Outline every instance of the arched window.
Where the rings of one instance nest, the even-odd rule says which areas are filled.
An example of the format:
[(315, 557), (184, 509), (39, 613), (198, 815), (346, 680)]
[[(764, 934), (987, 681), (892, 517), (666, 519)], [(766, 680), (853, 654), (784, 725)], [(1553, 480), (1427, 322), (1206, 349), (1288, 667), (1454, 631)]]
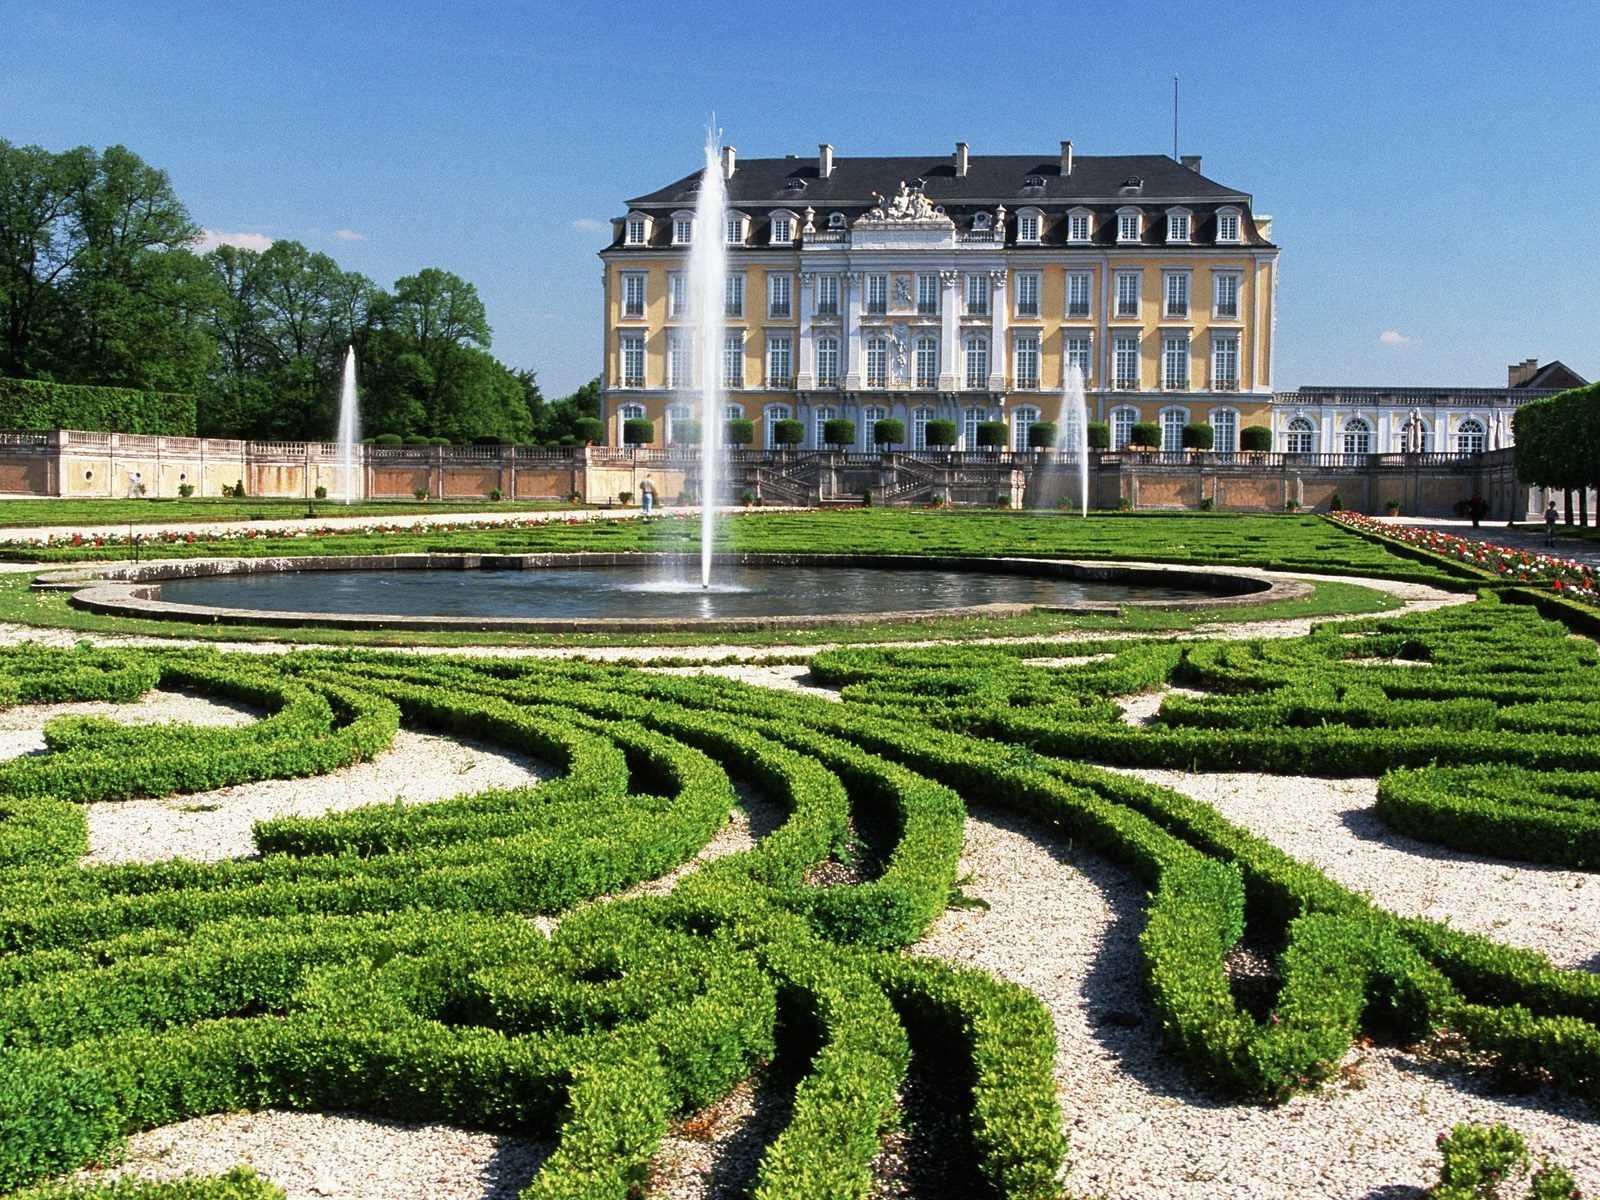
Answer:
[(764, 436), (763, 441), (764, 449), (771, 450), (777, 448), (773, 437), (774, 425), (779, 421), (791, 419), (792, 412), (788, 405), (768, 405), (764, 411)]
[(1179, 451), (1183, 448), (1182, 434), (1184, 426), (1189, 423), (1189, 411), (1183, 408), (1169, 408), (1162, 411), (1160, 420), (1162, 437), (1160, 449), (1165, 452)]
[(962, 412), (961, 448), (969, 451), (978, 449), (977, 432), (978, 425), (990, 419), (989, 411), (983, 408), (969, 407)]
[(868, 406), (863, 409), (861, 414), (862, 420), (859, 432), (860, 446), (862, 450), (871, 450), (875, 447), (874, 436), (874, 427), (878, 421), (887, 419), (887, 409), (880, 406)]
[(1456, 452), (1462, 454), (1483, 453), (1486, 448), (1486, 429), (1483, 423), (1473, 417), (1462, 420), (1457, 426), (1455, 436)]
[(936, 338), (929, 336), (921, 336), (916, 339), (914, 351), (915, 367), (915, 384), (916, 388), (929, 389), (937, 387), (939, 368), (938, 343)]
[(814, 414), (813, 431), (815, 449), (822, 449), (828, 444), (825, 437), (825, 426), (827, 422), (837, 417), (837, 411), (831, 407), (820, 407), (813, 410)]
[(817, 386), (821, 388), (836, 388), (839, 382), (839, 339), (832, 336), (825, 336), (817, 339), (816, 346), (816, 364)]
[(1029, 436), (1032, 426), (1040, 420), (1040, 409), (1028, 406), (1014, 410), (1012, 423), (1013, 429), (1013, 450), (1024, 451), (1029, 448)]
[(1125, 449), (1131, 441), (1132, 427), (1139, 419), (1139, 410), (1132, 407), (1120, 407), (1112, 410), (1110, 417), (1112, 447), (1118, 450)]
[(693, 411), (690, 406), (681, 404), (669, 405), (666, 411), (666, 439), (669, 445), (679, 442), (679, 427), (682, 422), (693, 420)]
[(980, 336), (970, 336), (965, 343), (965, 386), (969, 389), (987, 389), (989, 374), (989, 344), (987, 338)]
[(1213, 428), (1213, 449), (1220, 453), (1232, 453), (1238, 451), (1238, 412), (1232, 409), (1212, 409), (1209, 414), (1209, 422)]
[(1288, 424), (1285, 436), (1285, 452), (1293, 454), (1315, 454), (1315, 428), (1311, 421), (1304, 417), (1295, 417)]
[(929, 421), (935, 419), (935, 409), (923, 407), (912, 410), (911, 418), (911, 449), (915, 451), (926, 451), (926, 427)]
[(1364, 418), (1354, 417), (1347, 420), (1343, 428), (1343, 454), (1364, 455), (1371, 453), (1371, 427)]
[(743, 419), (744, 415), (744, 409), (743, 405), (737, 404), (730, 404), (725, 407), (724, 415), (726, 420), (734, 420)]
[(622, 406), (619, 410), (619, 415), (624, 421), (634, 419), (645, 419), (646, 411), (643, 405), (635, 403), (630, 403)]

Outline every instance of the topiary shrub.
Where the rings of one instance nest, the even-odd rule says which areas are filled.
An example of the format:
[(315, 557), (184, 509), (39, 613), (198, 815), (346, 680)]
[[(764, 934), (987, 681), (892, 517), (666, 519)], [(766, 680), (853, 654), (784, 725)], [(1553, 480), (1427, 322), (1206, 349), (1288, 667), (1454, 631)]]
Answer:
[(574, 438), (589, 444), (596, 444), (603, 443), (605, 436), (605, 423), (598, 418), (590, 417), (583, 417), (574, 421), (572, 428)]
[(672, 440), (674, 444), (685, 445), (698, 445), (702, 442), (703, 434), (702, 426), (699, 420), (688, 419), (676, 421), (672, 424)]
[(874, 424), (873, 431), (873, 438), (874, 444), (881, 447), (902, 444), (905, 440), (905, 427), (903, 422), (897, 419), (890, 418), (877, 420)]
[(741, 447), (751, 445), (755, 440), (755, 426), (752, 420), (744, 418), (732, 418), (727, 420), (724, 431), (725, 444), (731, 447)]
[(1214, 431), (1212, 425), (1205, 423), (1188, 423), (1183, 428), (1181, 434), (1182, 445), (1184, 449), (1207, 451), (1212, 449), (1214, 444)]
[(824, 422), (823, 433), (825, 444), (836, 447), (843, 447), (853, 445), (856, 439), (856, 425), (854, 421), (846, 418), (834, 418)]
[(1029, 427), (1027, 441), (1030, 449), (1041, 450), (1048, 450), (1056, 448), (1058, 432), (1056, 425), (1051, 422), (1039, 421)]
[(624, 421), (623, 434), (625, 444), (630, 446), (649, 445), (655, 440), (654, 422), (644, 418), (632, 418)]
[(1087, 426), (1087, 442), (1090, 449), (1105, 450), (1110, 448), (1111, 440), (1110, 424), (1102, 422), (1089, 422)]
[(1134, 447), (1142, 449), (1155, 449), (1161, 446), (1161, 429), (1159, 425), (1153, 422), (1138, 422), (1131, 427), (1129, 444)]
[(1272, 449), (1272, 432), (1270, 427), (1257, 425), (1242, 427), (1239, 436), (1239, 443), (1241, 451), (1256, 452), (1266, 452)]
[(956, 444), (958, 436), (957, 424), (953, 421), (941, 419), (927, 422), (924, 432), (924, 441), (927, 446), (934, 448), (949, 448)]
[(1008, 443), (1009, 429), (1004, 421), (986, 421), (978, 423), (975, 433), (977, 447), (987, 449), (1004, 449)]
[(392, 433), (382, 433), (374, 436), (371, 440), (372, 444), (378, 446), (400, 446), (404, 443), (404, 439), (400, 435)]
[(403, 444), (407, 446), (420, 447), (426, 446), (430, 444), (430, 440), (427, 436), (419, 435), (412, 435), (403, 438)]
[(803, 443), (805, 436), (805, 424), (797, 419), (787, 418), (774, 421), (771, 432), (773, 444), (781, 448), (792, 448)]

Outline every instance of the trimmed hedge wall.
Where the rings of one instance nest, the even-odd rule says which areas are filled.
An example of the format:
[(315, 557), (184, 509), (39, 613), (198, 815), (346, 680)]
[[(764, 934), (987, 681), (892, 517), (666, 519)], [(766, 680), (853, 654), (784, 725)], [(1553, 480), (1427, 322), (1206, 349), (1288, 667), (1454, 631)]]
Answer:
[(0, 378), (0, 429), (22, 431), (66, 429), (186, 437), (196, 437), (196, 402), (193, 394), (149, 392), (128, 389), (66, 384), (35, 380)]

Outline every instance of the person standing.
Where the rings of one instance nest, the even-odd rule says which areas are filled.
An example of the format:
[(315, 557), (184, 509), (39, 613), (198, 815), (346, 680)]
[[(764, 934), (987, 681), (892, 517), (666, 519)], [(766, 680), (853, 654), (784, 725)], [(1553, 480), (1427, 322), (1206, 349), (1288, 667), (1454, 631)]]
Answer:
[(1474, 494), (1469, 502), (1469, 512), (1473, 527), (1478, 528), (1482, 519), (1488, 513), (1488, 504), (1479, 492)]
[(647, 475), (640, 484), (640, 494), (642, 511), (645, 519), (649, 518), (653, 510), (655, 498), (655, 488), (651, 478)]
[(1558, 512), (1556, 504), (1552, 498), (1544, 512), (1544, 520), (1546, 532), (1546, 545), (1553, 547), (1555, 543), (1555, 531), (1558, 518)]

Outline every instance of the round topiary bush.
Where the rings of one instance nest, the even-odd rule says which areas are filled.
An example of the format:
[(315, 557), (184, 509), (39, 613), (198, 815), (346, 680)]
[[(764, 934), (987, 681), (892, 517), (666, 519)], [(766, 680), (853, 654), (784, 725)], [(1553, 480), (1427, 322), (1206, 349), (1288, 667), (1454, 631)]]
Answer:
[(674, 444), (683, 445), (699, 445), (702, 441), (702, 426), (699, 420), (688, 419), (675, 421), (672, 425), (671, 439)]
[(940, 419), (927, 422), (924, 431), (924, 442), (928, 447), (945, 448), (953, 447), (957, 443), (958, 431), (955, 421)]
[(1265, 452), (1271, 450), (1272, 442), (1272, 430), (1266, 426), (1253, 425), (1242, 428), (1239, 435), (1240, 449), (1244, 451), (1255, 452)]
[(1205, 423), (1189, 423), (1183, 427), (1181, 435), (1182, 444), (1185, 449), (1206, 451), (1212, 449), (1214, 444), (1214, 431), (1212, 425)]
[(803, 443), (805, 436), (805, 427), (803, 422), (795, 419), (782, 419), (775, 422), (772, 427), (772, 440), (774, 445), (786, 448), (797, 446)]
[(834, 418), (824, 422), (823, 435), (825, 443), (831, 446), (842, 447), (853, 445), (856, 439), (856, 425), (854, 421), (846, 418)]
[(572, 438), (591, 444), (598, 444), (604, 441), (605, 433), (605, 423), (598, 418), (590, 417), (584, 417), (574, 421), (572, 428)]
[(1089, 422), (1086, 428), (1087, 442), (1090, 449), (1107, 450), (1110, 446), (1110, 425), (1103, 422)]
[(654, 423), (648, 419), (640, 418), (631, 418), (624, 422), (623, 431), (624, 443), (631, 446), (647, 445), (653, 443), (655, 438)]
[(1004, 421), (984, 421), (976, 426), (976, 443), (979, 448), (992, 449), (1004, 449), (1008, 443), (1009, 429)]
[(903, 422), (898, 419), (889, 418), (877, 420), (874, 424), (873, 431), (873, 443), (881, 447), (902, 444), (905, 440), (905, 427)]
[(1050, 450), (1056, 448), (1058, 431), (1055, 423), (1044, 421), (1033, 423), (1029, 428), (1027, 441), (1029, 448), (1037, 450)]
[(1161, 446), (1161, 427), (1155, 422), (1138, 422), (1131, 427), (1129, 438), (1129, 444), (1134, 447), (1144, 449), (1155, 449)]
[(727, 420), (724, 431), (725, 444), (731, 447), (741, 447), (751, 445), (755, 440), (755, 426), (752, 420), (744, 418), (733, 418)]

